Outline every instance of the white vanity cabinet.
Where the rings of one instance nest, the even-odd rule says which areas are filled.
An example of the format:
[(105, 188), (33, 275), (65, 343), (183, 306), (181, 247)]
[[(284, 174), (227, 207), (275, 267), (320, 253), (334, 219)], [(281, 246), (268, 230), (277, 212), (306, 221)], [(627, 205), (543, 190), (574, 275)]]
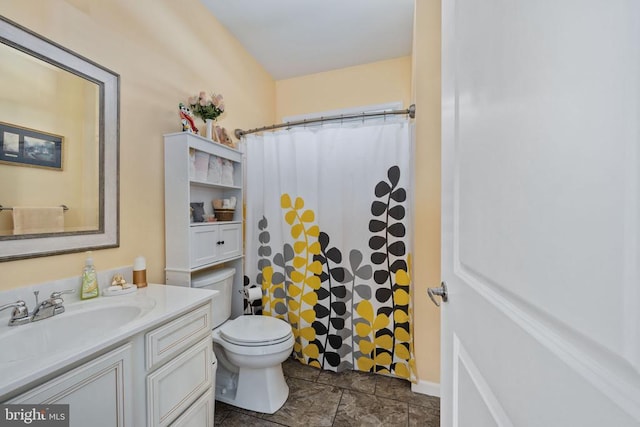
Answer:
[(210, 396), (205, 394), (192, 404), (190, 408), (175, 421), (172, 425), (172, 427), (205, 427), (214, 426), (214, 408), (215, 404), (214, 393)]
[[(222, 266), (235, 268), (236, 272), (233, 285), (235, 289), (242, 289), (244, 276), (242, 259), (243, 239), (243, 184), (244, 164), (242, 152), (217, 143), (195, 134), (182, 132), (164, 135), (165, 221), (166, 283), (170, 285), (189, 286), (195, 276), (209, 269), (214, 269)], [(215, 214), (211, 202), (216, 199), (231, 199), (236, 198), (236, 205), (233, 217), (231, 221), (195, 222), (191, 214), (191, 203), (202, 203), (205, 216)], [(240, 295), (235, 291), (232, 312), (236, 315), (242, 314), (242, 301)], [(217, 169), (219, 162), (224, 162), (226, 171), (220, 174)]]
[(101, 349), (86, 353), (77, 363), (69, 365), (66, 371), (2, 403), (47, 404), (70, 404), (69, 422), (71, 427), (117, 427), (212, 426), (214, 417), (216, 361), (212, 343), (211, 294), (198, 289), (187, 289), (168, 286), (149, 285), (148, 291), (160, 292), (160, 288), (169, 288), (164, 302), (155, 302), (159, 310), (181, 298), (179, 291), (198, 292), (201, 296), (199, 302), (145, 326)]
[(39, 386), (5, 403), (18, 404), (22, 403), (37, 404), (70, 404), (69, 425), (73, 427), (83, 427), (87, 426), (102, 427), (131, 426), (134, 408), (131, 398), (132, 384), (132, 343), (127, 343)]
[(209, 409), (213, 410), (213, 389), (215, 381), (215, 369), (213, 365), (211, 305), (207, 304), (185, 315), (149, 332), (145, 336), (146, 367), (148, 374), (146, 378), (147, 412), (147, 426), (165, 426), (170, 424), (202, 397), (212, 400), (207, 404)]

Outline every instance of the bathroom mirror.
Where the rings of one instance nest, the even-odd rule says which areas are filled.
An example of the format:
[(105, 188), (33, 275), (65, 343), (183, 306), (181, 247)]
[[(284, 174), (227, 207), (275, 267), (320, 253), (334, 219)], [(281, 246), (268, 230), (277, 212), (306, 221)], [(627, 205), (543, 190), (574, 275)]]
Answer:
[(119, 246), (119, 205), (118, 172), (119, 128), (119, 75), (5, 18), (0, 15), (0, 261), (4, 261)]

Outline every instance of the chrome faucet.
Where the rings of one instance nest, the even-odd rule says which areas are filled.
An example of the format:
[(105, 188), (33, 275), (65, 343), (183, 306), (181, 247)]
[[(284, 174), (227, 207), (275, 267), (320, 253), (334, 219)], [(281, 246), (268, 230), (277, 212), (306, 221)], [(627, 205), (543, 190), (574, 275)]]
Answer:
[(13, 308), (10, 319), (8, 325), (10, 326), (14, 326), (29, 323), (31, 320), (26, 304), (23, 300), (19, 300), (14, 303), (10, 303), (0, 306), (0, 311), (10, 308)]
[(72, 288), (71, 290), (59, 291), (53, 292), (49, 299), (45, 300), (41, 303), (38, 302), (39, 291), (34, 291), (36, 303), (36, 307), (32, 313), (30, 313), (26, 304), (22, 299), (16, 302), (7, 304), (0, 306), (0, 311), (10, 308), (13, 308), (8, 325), (15, 326), (25, 324), (36, 321), (45, 319), (52, 316), (63, 313), (65, 309), (63, 305), (64, 301), (61, 297), (62, 294), (70, 294), (76, 292)]
[[(69, 290), (61, 291), (57, 291), (52, 293), (49, 299), (44, 300), (42, 303), (38, 304), (33, 312), (31, 317), (31, 321), (33, 322), (45, 319), (64, 312), (65, 310), (63, 305), (64, 301), (61, 295), (64, 294), (70, 294), (75, 292), (75, 290), (71, 289)], [(37, 300), (37, 293), (36, 295), (36, 302)]]

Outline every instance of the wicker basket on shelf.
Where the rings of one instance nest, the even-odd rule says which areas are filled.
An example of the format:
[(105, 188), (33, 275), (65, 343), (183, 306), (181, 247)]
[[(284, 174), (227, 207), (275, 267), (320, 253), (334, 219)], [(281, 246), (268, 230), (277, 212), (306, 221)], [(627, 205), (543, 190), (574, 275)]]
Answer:
[(218, 221), (232, 221), (234, 216), (235, 210), (236, 209), (215, 209), (215, 215)]

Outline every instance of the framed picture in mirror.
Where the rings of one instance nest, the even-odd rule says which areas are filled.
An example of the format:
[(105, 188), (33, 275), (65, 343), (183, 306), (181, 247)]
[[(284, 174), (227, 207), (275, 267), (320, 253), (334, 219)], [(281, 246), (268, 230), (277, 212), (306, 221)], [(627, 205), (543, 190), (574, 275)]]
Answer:
[(0, 162), (6, 164), (48, 168), (62, 171), (63, 167), (62, 164), (63, 137), (58, 135), (43, 132), (15, 125), (0, 122)]

